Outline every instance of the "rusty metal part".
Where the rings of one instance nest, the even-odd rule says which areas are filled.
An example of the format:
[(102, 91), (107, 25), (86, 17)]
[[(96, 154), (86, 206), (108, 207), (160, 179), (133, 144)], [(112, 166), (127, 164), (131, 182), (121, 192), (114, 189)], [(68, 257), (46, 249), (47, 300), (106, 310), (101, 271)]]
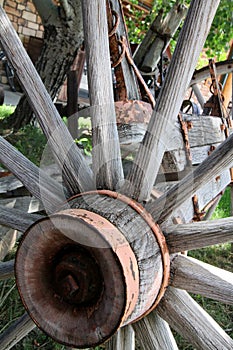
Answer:
[(204, 111), (206, 110), (205, 109), (209, 111), (209, 115), (210, 114), (214, 116), (220, 117), (224, 126), (223, 130), (224, 130), (226, 138), (229, 137), (229, 132), (228, 128), (230, 127), (231, 123), (232, 122), (228, 122), (229, 118), (226, 118), (224, 110), (224, 97), (222, 93), (222, 86), (218, 80), (216, 67), (214, 59), (210, 59), (209, 62), (209, 66), (212, 83), (210, 87), (210, 91), (212, 94), (211, 98), (205, 103), (204, 107)]
[(128, 205), (139, 214), (150, 227), (156, 238), (157, 242), (159, 246), (163, 265), (163, 277), (162, 282), (160, 286), (159, 292), (155, 297), (152, 292), (150, 298), (148, 297), (147, 307), (145, 311), (141, 316), (131, 322), (135, 322), (149, 314), (153, 310), (156, 308), (163, 296), (169, 283), (170, 273), (170, 257), (168, 249), (165, 238), (157, 223), (153, 219), (150, 213), (147, 212), (143, 206), (134, 200), (120, 193), (107, 190), (99, 190), (87, 192), (73, 196), (68, 200), (70, 201), (78, 197), (96, 194), (110, 197), (120, 201)]
[(196, 194), (192, 197), (193, 206), (194, 210), (194, 214), (193, 221), (201, 221), (204, 217), (206, 215), (206, 211), (204, 210), (200, 210), (198, 200), (198, 198)]
[(136, 258), (129, 244), (121, 232), (107, 220), (97, 214), (81, 209), (69, 209), (56, 213), (50, 217), (38, 221), (28, 229), (23, 238), (17, 253), (15, 270), (18, 289), (25, 307), (35, 323), (55, 340), (68, 346), (86, 348), (100, 344), (110, 338), (131, 314), (137, 302), (139, 291), (139, 273)]
[(132, 57), (127, 45), (126, 44), (126, 38), (124, 37), (123, 36), (121, 40), (124, 45), (126, 49), (125, 50), (126, 57), (128, 62), (132, 67), (134, 71), (136, 76), (143, 88), (145, 92), (148, 97), (149, 101), (153, 109), (155, 106), (155, 100), (148, 87), (143, 78)]
[(181, 113), (179, 113), (178, 116), (179, 123), (180, 123), (183, 140), (184, 141), (186, 157), (187, 161), (187, 165), (190, 166), (192, 165), (192, 160), (190, 146), (188, 134), (188, 130), (190, 129), (190, 124), (189, 127), (188, 127), (186, 122), (183, 119)]
[(117, 123), (118, 124), (123, 124), (121, 125), (127, 124), (127, 125), (131, 123), (143, 123), (148, 124), (151, 117), (153, 111), (151, 105), (148, 103), (142, 101), (134, 100), (125, 100), (123, 101), (119, 101), (115, 102), (116, 117)]
[[(108, 21), (109, 39), (109, 44), (110, 52), (112, 63), (112, 67), (114, 67), (114, 73), (116, 78), (115, 99), (116, 101), (123, 100), (127, 99), (127, 91), (123, 72), (122, 67), (120, 63), (124, 57), (123, 54), (125, 55), (125, 49), (126, 48), (122, 47), (122, 55), (119, 54), (119, 39), (117, 33), (117, 29), (120, 23), (120, 16), (112, 9), (111, 2), (108, 0), (106, 1), (107, 17)], [(115, 19), (115, 25), (114, 22), (114, 17)]]
[(215, 146), (211, 145), (210, 148), (209, 152), (208, 150), (208, 155), (209, 155), (217, 148)]

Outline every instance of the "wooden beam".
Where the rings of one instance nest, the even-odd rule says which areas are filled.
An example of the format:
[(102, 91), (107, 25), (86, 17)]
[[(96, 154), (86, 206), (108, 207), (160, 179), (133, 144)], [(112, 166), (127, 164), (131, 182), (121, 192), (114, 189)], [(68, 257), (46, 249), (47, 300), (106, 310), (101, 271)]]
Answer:
[(168, 132), (179, 112), (184, 96), (189, 84), (199, 56), (203, 46), (216, 11), (219, 4), (219, 0), (215, 1), (213, 5), (212, 0), (203, 1), (202, 0), (192, 1), (173, 56), (165, 79), (164, 84), (151, 119), (146, 133), (127, 180), (124, 190), (130, 196), (141, 201), (145, 200), (149, 197), (159, 169), (166, 146), (168, 137)]
[(165, 321), (155, 312), (151, 312), (150, 314), (136, 323), (133, 324), (133, 326), (137, 340), (140, 344), (140, 348), (146, 350), (151, 349), (178, 350), (178, 348), (172, 333), (169, 326), (166, 321)]
[(23, 232), (27, 230), (27, 228), (37, 221), (37, 220), (42, 218), (42, 216), (40, 215), (26, 213), (20, 210), (13, 208), (8, 208), (4, 206), (0, 205), (0, 209), (1, 215), (0, 220), (0, 224), (7, 226), (8, 226), (21, 232)]
[(10, 349), (15, 345), (36, 327), (35, 325), (27, 313), (26, 313), (18, 319), (0, 335), (0, 339), (1, 349), (5, 350), (9, 350)]
[(134, 331), (131, 325), (130, 326), (126, 326), (122, 328), (120, 328), (116, 334), (108, 341), (105, 347), (106, 350), (135, 350), (135, 336)]
[(123, 170), (121, 160), (119, 139), (116, 124), (116, 117), (114, 103), (112, 78), (108, 38), (108, 32), (106, 10), (106, 0), (99, 0), (98, 3), (91, 0), (83, 0), (82, 3), (84, 28), (86, 55), (87, 59), (88, 73), (89, 91), (92, 110), (91, 117), (92, 122), (93, 138), (93, 169), (97, 188), (117, 189), (123, 181)]
[(194, 222), (189, 224), (169, 225), (164, 233), (166, 238), (170, 253), (180, 252), (186, 250), (197, 249), (216, 244), (219, 244), (233, 241), (233, 217), (228, 218), (201, 222)]
[(205, 263), (196, 259), (182, 255), (178, 255), (172, 260), (171, 269), (171, 278), (170, 285), (180, 289), (184, 289), (190, 293), (199, 294), (208, 298), (212, 299), (228, 304), (233, 304), (233, 273), (213, 266)]
[(18, 78), (26, 93), (31, 106), (36, 116), (52, 150), (58, 164), (63, 172), (64, 182), (72, 195), (80, 191), (83, 192), (94, 188), (92, 176), (92, 173), (81, 152), (75, 144), (69, 132), (57, 111), (34, 66), (29, 58), (23, 45), (12, 25), (4, 10), (0, 6), (0, 38), (1, 44), (17, 74)]
[(40, 200), (43, 204), (46, 210), (50, 212), (54, 211), (56, 207), (61, 205), (66, 198), (67, 191), (58, 183), (47, 175), (44, 171), (40, 169), (34, 164), (30, 161), (24, 156), (2, 137), (0, 137), (0, 147), (1, 151), (0, 156), (0, 161), (19, 179), (30, 192), (33, 195)]
[(14, 260), (9, 260), (11, 261), (4, 262), (0, 262), (0, 280), (3, 280), (8, 279), (14, 277)]
[(212, 318), (208, 313), (203, 310), (201, 306), (196, 303), (189, 295), (187, 292), (170, 287), (169, 286), (163, 299), (157, 309), (160, 316), (170, 324), (170, 326), (178, 332), (194, 346), (195, 348), (205, 350), (214, 350), (218, 349), (231, 350), (233, 347), (233, 341)]

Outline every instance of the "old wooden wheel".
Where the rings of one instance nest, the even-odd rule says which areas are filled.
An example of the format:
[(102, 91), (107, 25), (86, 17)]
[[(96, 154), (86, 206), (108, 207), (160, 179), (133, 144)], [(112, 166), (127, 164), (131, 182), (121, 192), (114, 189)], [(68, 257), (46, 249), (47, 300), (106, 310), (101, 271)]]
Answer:
[(120, 154), (111, 84), (111, 74), (107, 35), (107, 25), (104, 1), (83, 0), (83, 13), (88, 62), (91, 103), (93, 107), (93, 161), (91, 171), (55, 109), (4, 12), (0, 8), (0, 39), (27, 93), (28, 97), (58, 165), (62, 168), (63, 184), (59, 184), (12, 147), (4, 138), (0, 138), (0, 161), (19, 178), (30, 192), (43, 203), (46, 214), (42, 219), (18, 210), (1, 207), (1, 223), (25, 232), (17, 255), (15, 268), (18, 287), (25, 306), (31, 318), (26, 314), (1, 336), (1, 348), (8, 349), (13, 346), (34, 327), (34, 322), (56, 340), (70, 346), (81, 348), (93, 346), (112, 339), (105, 345), (109, 349), (134, 349), (134, 335), (143, 349), (177, 349), (169, 325), (190, 341), (198, 349), (232, 349), (233, 341), (209, 315), (189, 296), (188, 291), (233, 304), (233, 279), (231, 273), (179, 254), (181, 251), (226, 242), (232, 240), (232, 218), (216, 221), (175, 225), (172, 221), (182, 204), (192, 200), (193, 195), (206, 183), (215, 179), (231, 165), (233, 152), (233, 135), (226, 139), (203, 163), (155, 201), (150, 200), (151, 191), (166, 147), (169, 130), (178, 113), (185, 92), (190, 82), (195, 65), (217, 7), (218, 2), (196, 0), (192, 2), (161, 94), (149, 123), (147, 132), (128, 176), (124, 179)]

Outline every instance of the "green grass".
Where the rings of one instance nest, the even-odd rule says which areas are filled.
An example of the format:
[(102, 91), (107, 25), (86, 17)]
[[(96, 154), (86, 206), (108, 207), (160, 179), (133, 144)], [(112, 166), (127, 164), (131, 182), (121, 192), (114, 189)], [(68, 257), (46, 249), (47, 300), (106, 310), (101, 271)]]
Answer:
[(6, 118), (11, 114), (14, 112), (15, 108), (14, 106), (5, 105), (1, 105), (3, 106), (0, 106), (0, 120), (2, 120)]

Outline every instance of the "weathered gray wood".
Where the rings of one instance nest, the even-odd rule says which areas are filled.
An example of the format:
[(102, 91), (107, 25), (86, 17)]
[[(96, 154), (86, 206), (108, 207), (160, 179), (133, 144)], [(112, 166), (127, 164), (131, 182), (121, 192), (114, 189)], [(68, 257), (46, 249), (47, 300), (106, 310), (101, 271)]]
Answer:
[(147, 132), (139, 149), (135, 162), (127, 179), (127, 184), (124, 189), (128, 194), (136, 199), (143, 200), (147, 199), (150, 194), (161, 163), (164, 152), (166, 148), (169, 128), (177, 116), (179, 111), (186, 91), (209, 30), (212, 21), (220, 1), (213, 2), (209, 0), (204, 1), (198, 0), (192, 1), (172, 59), (165, 79), (164, 84), (151, 119), (149, 123)]
[(52, 150), (58, 164), (63, 171), (64, 179), (67, 187), (72, 194), (82, 191), (86, 191), (94, 188), (91, 169), (90, 169), (81, 153), (73, 141), (71, 136), (56, 109), (39, 76), (34, 66), (28, 56), (24, 48), (22, 43), (7, 16), (0, 6), (0, 40), (5, 52), (6, 52), (9, 60), (14, 68), (21, 83), (24, 88), (32, 108), (36, 116)]
[(14, 260), (9, 260), (11, 261), (4, 262), (0, 262), (0, 280), (3, 280), (14, 277)]
[(37, 220), (41, 218), (43, 216), (39, 215), (26, 213), (21, 210), (20, 210), (13, 208), (8, 208), (1, 205), (0, 206), (0, 214), (1, 212), (0, 220), (0, 224), (7, 226), (8, 226), (17, 230), (23, 232)]
[(0, 161), (20, 180), (31, 193), (43, 203), (45, 208), (50, 212), (54, 211), (65, 199), (67, 194), (63, 187), (54, 180), (49, 177), (44, 171), (40, 169), (34, 164), (30, 161), (24, 156), (2, 137), (0, 137), (0, 147), (1, 151), (0, 156)]
[(152, 212), (152, 214), (156, 220), (164, 221), (170, 214), (195, 193), (199, 189), (205, 184), (222, 174), (225, 169), (230, 168), (232, 163), (233, 149), (233, 134), (227, 138), (216, 150), (211, 153), (209, 157), (202, 162), (194, 171), (186, 176), (176, 185), (170, 189), (167, 193), (162, 196), (154, 203), (152, 203), (147, 206), (148, 210)]
[(227, 218), (202, 222), (196, 222), (188, 224), (171, 225), (167, 226), (166, 230), (164, 233), (166, 237), (166, 241), (169, 247), (170, 253), (180, 252), (186, 250), (197, 249), (216, 244), (224, 243), (233, 241), (233, 217), (229, 217), (231, 218)]
[[(171, 10), (162, 21), (161, 25), (152, 28), (152, 32), (154, 29), (154, 39), (151, 45), (146, 50), (146, 54), (140, 66), (141, 72), (153, 72), (157, 65), (162, 53), (165, 51), (169, 44), (171, 39), (175, 33), (179, 26), (181, 21), (185, 16), (187, 12), (187, 8), (182, 4), (176, 2)], [(143, 40), (141, 44), (143, 46)], [(139, 49), (140, 51), (140, 46)], [(136, 59), (136, 54), (135, 57)]]
[(17, 179), (14, 175), (10, 175), (0, 178), (0, 194), (1, 194), (13, 191), (19, 188), (22, 188), (23, 186), (22, 182)]
[(170, 287), (166, 290), (166, 294), (157, 309), (160, 316), (169, 323), (172, 328), (173, 328), (198, 349), (207, 350), (214, 350), (218, 349), (231, 350), (233, 346), (233, 341), (211, 317), (189, 296), (187, 292)]
[(117, 189), (121, 185), (123, 178), (123, 172), (121, 160), (119, 139), (116, 124), (116, 117), (114, 105), (112, 78), (109, 49), (107, 20), (106, 11), (106, 1), (102, 0), (95, 2), (91, 0), (83, 0), (82, 2), (86, 57), (87, 57), (89, 90), (91, 106), (92, 133), (93, 141), (93, 169), (97, 188)]
[[(205, 80), (210, 77), (210, 75), (209, 66), (207, 66), (195, 71), (193, 75), (192, 79), (190, 83), (190, 86), (200, 83), (200, 82)], [(223, 74), (227, 74), (233, 71), (233, 59), (229, 59), (231, 60), (228, 60), (220, 62), (216, 62), (216, 67), (218, 77), (219, 76)]]
[(8, 350), (12, 348), (15, 345), (29, 333), (35, 328), (35, 325), (26, 312), (25, 314), (18, 319), (6, 330), (0, 335), (0, 339), (1, 349), (4, 350)]
[(105, 345), (105, 349), (108, 350), (135, 350), (135, 335), (133, 329), (131, 325), (118, 329), (120, 330), (108, 341), (109, 342)]
[(180, 254), (175, 257), (172, 261), (171, 268), (171, 286), (181, 289), (185, 289), (187, 291), (195, 294), (199, 294), (206, 297), (228, 304), (233, 304), (233, 273), (213, 266), (193, 258), (185, 256)]
[(133, 328), (137, 339), (141, 348), (145, 350), (160, 350), (164, 349), (169, 350), (178, 350), (178, 348), (172, 333), (169, 326), (166, 321), (165, 321), (154, 311), (147, 316), (136, 323), (133, 324)]

